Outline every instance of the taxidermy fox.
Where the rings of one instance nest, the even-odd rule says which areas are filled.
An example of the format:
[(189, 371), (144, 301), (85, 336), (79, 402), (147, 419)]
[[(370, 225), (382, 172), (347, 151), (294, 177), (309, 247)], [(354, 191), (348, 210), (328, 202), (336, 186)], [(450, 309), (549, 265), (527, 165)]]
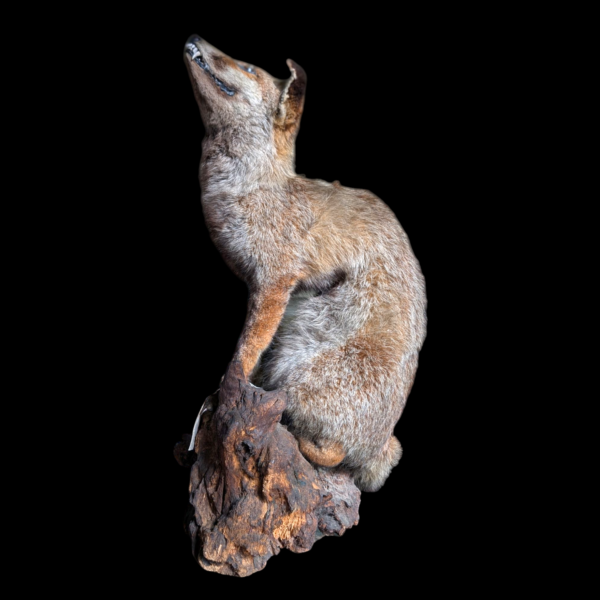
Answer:
[(410, 392), (426, 330), (426, 300), (424, 279), (408, 239), (392, 211), (372, 193), (297, 175), (295, 171), (295, 144), (304, 102), (307, 74), (292, 60), (286, 61), (292, 75), (286, 80), (276, 79), (258, 67), (230, 58), (196, 35), (185, 43), (184, 57), (205, 128), (200, 169), (203, 212), (211, 238), (232, 270), (248, 284), (249, 296), (247, 316), (234, 356), (251, 382), (268, 390), (284, 389), (289, 398), (283, 421), (298, 440), (301, 453), (315, 465), (350, 469), (357, 486), (364, 491), (378, 491), (401, 456), (402, 448), (393, 431)]

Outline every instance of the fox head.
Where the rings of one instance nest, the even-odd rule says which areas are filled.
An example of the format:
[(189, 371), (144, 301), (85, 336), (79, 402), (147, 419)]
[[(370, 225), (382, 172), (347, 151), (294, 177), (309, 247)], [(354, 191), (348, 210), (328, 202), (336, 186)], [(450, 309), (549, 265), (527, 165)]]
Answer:
[(292, 75), (286, 80), (277, 79), (259, 67), (231, 58), (198, 36), (193, 34), (187, 41), (184, 48), (184, 58), (204, 125), (208, 134), (230, 127), (242, 130), (252, 129), (266, 133), (273, 142), (279, 155), (293, 154), (293, 146), (298, 130), (303, 109), (306, 85), (306, 72), (290, 58), (286, 61)]

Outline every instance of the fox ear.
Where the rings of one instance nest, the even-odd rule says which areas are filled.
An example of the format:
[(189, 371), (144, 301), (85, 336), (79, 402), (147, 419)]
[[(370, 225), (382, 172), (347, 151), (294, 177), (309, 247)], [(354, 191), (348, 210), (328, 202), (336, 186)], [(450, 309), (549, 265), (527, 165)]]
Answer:
[(302, 67), (289, 58), (286, 62), (291, 72), (290, 78), (282, 82), (282, 90), (276, 114), (276, 119), (279, 124), (286, 129), (298, 123), (303, 111), (306, 87), (306, 73)]

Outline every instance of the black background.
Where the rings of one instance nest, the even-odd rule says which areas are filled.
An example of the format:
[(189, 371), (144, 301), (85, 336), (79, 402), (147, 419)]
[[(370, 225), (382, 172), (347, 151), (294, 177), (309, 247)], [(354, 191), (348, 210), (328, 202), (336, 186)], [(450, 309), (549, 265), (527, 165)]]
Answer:
[[(488, 140), (499, 124), (489, 102), (496, 94), (489, 82), (483, 31), (473, 32), (457, 13), (366, 10), (327, 17), (314, 10), (196, 6), (142, 14), (113, 36), (109, 26), (102, 38), (112, 57), (110, 72), (104, 71), (99, 88), (108, 117), (103, 139), (111, 142), (100, 166), (111, 195), (103, 214), (110, 287), (99, 292), (103, 307), (98, 320), (113, 348), (105, 365), (115, 386), (105, 407), (113, 417), (103, 434), (115, 454), (103, 492), (105, 513), (114, 524), (111, 559), (131, 591), (160, 591), (174, 596), (266, 590), (279, 583), (312, 594), (315, 577), (324, 593), (339, 589), (339, 581), (391, 584), (398, 590), (468, 583), (473, 564), (483, 566), (490, 518), (486, 508), (488, 491), (477, 485), (487, 462), (475, 441), (491, 417), (482, 409), (480, 383), (485, 374), (477, 307), (486, 302), (485, 261), (479, 242), (486, 236), (486, 207), (498, 202)], [(410, 239), (427, 281), (429, 325), (415, 384), (396, 431), (405, 453), (382, 490), (362, 497), (359, 525), (339, 539), (326, 538), (302, 556), (283, 551), (260, 573), (242, 581), (203, 571), (194, 561), (181, 523), (187, 504), (188, 471), (177, 465), (171, 451), (182, 433), (190, 432), (203, 398), (216, 389), (230, 359), (245, 317), (247, 289), (228, 269), (209, 239), (202, 216), (198, 175), (203, 128), (183, 60), (184, 42), (195, 32), (230, 56), (258, 65), (277, 77), (288, 77), (285, 58), (292, 58), (308, 72), (306, 104), (297, 146), (297, 173), (373, 191), (394, 210)]]

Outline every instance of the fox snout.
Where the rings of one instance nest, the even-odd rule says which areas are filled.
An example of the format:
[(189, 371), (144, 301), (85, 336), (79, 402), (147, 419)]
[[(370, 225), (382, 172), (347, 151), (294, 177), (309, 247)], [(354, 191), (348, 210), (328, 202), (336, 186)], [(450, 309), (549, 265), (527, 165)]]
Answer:
[(278, 142), (278, 146), (288, 146), (297, 131), (303, 106), (306, 81), (306, 75), (303, 69), (292, 60), (286, 61), (292, 75), (287, 79), (277, 79), (262, 69), (246, 62), (234, 59), (220, 51), (198, 35), (191, 35), (184, 45), (184, 58), (204, 123), (207, 128), (214, 127), (220, 129), (225, 126), (245, 126), (250, 122), (267, 128), (272, 127), (283, 130), (282, 141)]
[[(227, 95), (232, 96), (236, 93), (235, 89), (227, 85), (217, 77), (213, 69), (209, 66), (207, 57), (209, 54), (207, 46), (209, 45), (196, 35), (192, 35), (187, 41), (185, 45), (185, 53), (188, 58), (188, 62), (193, 62), (205, 72), (210, 80), (221, 90)], [(218, 55), (214, 52), (210, 54), (214, 62)], [(202, 79), (194, 77), (198, 81), (202, 81)]]
[[(253, 105), (264, 101), (263, 95), (262, 84), (257, 68), (245, 62), (233, 59), (220, 51), (198, 35), (192, 35), (186, 42), (184, 49), (184, 56), (193, 85), (204, 101), (211, 105), (219, 105), (219, 111), (224, 100), (231, 99), (237, 102), (244, 101)], [(261, 72), (261, 76), (266, 74)]]

